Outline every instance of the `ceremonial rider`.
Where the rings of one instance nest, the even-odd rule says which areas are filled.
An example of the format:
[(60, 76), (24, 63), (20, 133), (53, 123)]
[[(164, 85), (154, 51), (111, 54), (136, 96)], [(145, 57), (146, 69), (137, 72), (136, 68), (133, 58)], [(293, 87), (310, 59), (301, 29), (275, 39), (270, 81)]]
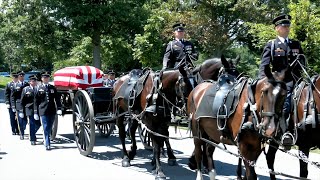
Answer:
[(15, 72), (11, 74), (12, 80), (12, 81), (7, 83), (5, 90), (5, 103), (7, 108), (9, 112), (10, 121), (12, 133), (12, 135), (18, 135), (19, 133), (19, 131), (16, 117), (16, 113), (15, 109), (12, 109), (11, 104), (11, 95), (13, 92), (14, 87), (17, 82), (18, 84), (18, 74)]
[(50, 136), (52, 128), (55, 118), (56, 114), (61, 115), (62, 115), (60, 97), (54, 85), (49, 84), (50, 75), (47, 71), (41, 74), (41, 76), (42, 84), (38, 86), (37, 91), (35, 96), (35, 100), (34, 117), (40, 116), (41, 118), (42, 123), (44, 132), (44, 144), (46, 148), (46, 150), (50, 150), (51, 149), (50, 144)]
[[(264, 70), (265, 66), (267, 65), (272, 67), (272, 71), (275, 72), (275, 71), (280, 72), (286, 69), (284, 81), (287, 87), (287, 96), (285, 100), (283, 109), (284, 115), (284, 119), (280, 117), (280, 126), (283, 132), (281, 140), (282, 145), (287, 149), (288, 149), (294, 144), (295, 140), (293, 134), (292, 136), (294, 126), (292, 121), (289, 121), (289, 115), (291, 111), (291, 99), (293, 88), (298, 79), (301, 78), (302, 73), (302, 69), (301, 65), (304, 66), (306, 65), (306, 61), (303, 55), (303, 53), (300, 42), (292, 39), (288, 38), (290, 30), (291, 22), (291, 16), (286, 14), (275, 17), (273, 21), (277, 34), (277, 38), (268, 42), (264, 48), (263, 52), (260, 66), (259, 71), (259, 77), (261, 78), (265, 77)], [(285, 120), (290, 122), (287, 129)]]
[(26, 127), (27, 123), (27, 119), (26, 119), (23, 106), (21, 104), (21, 99), (22, 89), (27, 86), (29, 86), (29, 84), (28, 83), (24, 81), (24, 77), (25, 73), (22, 71), (20, 71), (16, 74), (18, 74), (18, 82), (14, 84), (12, 93), (11, 94), (11, 103), (12, 111), (15, 112), (15, 110), (18, 114), (18, 126), (20, 133), (20, 140), (23, 140), (24, 138), (24, 131)]
[(37, 76), (35, 75), (29, 77), (29, 83), (30, 85), (23, 88), (21, 98), (21, 103), (24, 108), (25, 113), (29, 120), (29, 124), (30, 136), (31, 145), (36, 145), (36, 133), (40, 127), (41, 125), (39, 117), (37, 114), (34, 114), (34, 109), (35, 105), (34, 100), (35, 102), (35, 95), (37, 91)]
[[(193, 43), (189, 41), (185, 40), (185, 24), (181, 23), (177, 23), (172, 26), (174, 34), (174, 39), (168, 43), (165, 52), (163, 59), (163, 70), (171, 68), (178, 68), (182, 76), (184, 81), (187, 85), (189, 87), (191, 87), (191, 84), (188, 78), (188, 74), (186, 70), (186, 69), (190, 67), (190, 64), (192, 64), (192, 61), (196, 61), (198, 58), (198, 54), (195, 50)], [(184, 95), (187, 96), (187, 94)]]

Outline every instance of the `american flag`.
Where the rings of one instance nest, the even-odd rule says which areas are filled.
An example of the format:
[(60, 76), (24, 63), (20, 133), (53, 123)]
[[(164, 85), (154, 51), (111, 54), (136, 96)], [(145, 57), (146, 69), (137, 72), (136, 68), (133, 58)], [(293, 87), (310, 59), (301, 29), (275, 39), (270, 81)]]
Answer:
[(103, 73), (100, 69), (90, 66), (76, 66), (72, 67), (67, 67), (59, 70), (54, 73), (54, 84), (58, 90), (74, 90), (85, 89), (91, 87), (99, 87), (103, 86), (103, 78), (102, 80)]

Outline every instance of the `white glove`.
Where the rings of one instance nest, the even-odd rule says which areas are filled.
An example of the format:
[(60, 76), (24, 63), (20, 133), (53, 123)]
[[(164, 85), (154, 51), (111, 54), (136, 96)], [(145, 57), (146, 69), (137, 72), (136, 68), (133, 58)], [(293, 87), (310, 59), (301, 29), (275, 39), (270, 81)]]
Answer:
[(6, 104), (6, 106), (9, 110), (10, 107), (10, 104)]
[(24, 118), (24, 113), (21, 113), (20, 111), (19, 116), (20, 118)]
[(15, 108), (14, 108), (12, 108), (12, 112), (14, 112), (15, 114), (16, 110)]
[(38, 114), (34, 114), (34, 118), (35, 120), (39, 120), (39, 115)]
[(62, 111), (61, 110), (57, 110), (57, 115), (62, 115)]

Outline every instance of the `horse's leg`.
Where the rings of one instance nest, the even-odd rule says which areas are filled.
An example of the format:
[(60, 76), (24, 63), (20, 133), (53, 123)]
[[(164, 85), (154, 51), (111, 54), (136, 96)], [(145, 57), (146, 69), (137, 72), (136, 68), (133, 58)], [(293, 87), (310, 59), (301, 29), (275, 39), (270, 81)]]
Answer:
[(197, 175), (196, 180), (203, 180), (201, 165), (202, 159), (202, 141), (200, 139), (196, 138), (194, 138), (194, 143), (195, 147), (194, 151), (194, 155), (197, 167)]
[(246, 169), (246, 179), (249, 180), (255, 180), (257, 179), (257, 175), (253, 166), (250, 166), (248, 162), (244, 161), (244, 162)]
[(129, 167), (130, 165), (130, 158), (129, 160), (128, 154), (126, 148), (125, 142), (126, 134), (124, 123), (124, 117), (122, 116), (117, 119), (117, 124), (119, 131), (119, 136), (122, 146), (123, 157), (122, 162), (122, 166), (125, 167)]
[(138, 126), (138, 122), (137, 121), (133, 119), (131, 125), (130, 130), (130, 134), (132, 143), (131, 150), (129, 153), (129, 159), (132, 160), (133, 160), (136, 154), (137, 147), (136, 142), (135, 133)]
[(155, 173), (156, 175), (155, 180), (165, 180), (166, 178), (162, 170), (160, 161), (161, 147), (163, 147), (164, 143), (164, 138), (153, 135), (152, 134), (153, 146), (153, 155), (155, 160), (156, 170), (155, 168)]
[(203, 148), (206, 148), (206, 152), (207, 166), (209, 174), (210, 180), (215, 180), (216, 176), (216, 173), (214, 164), (213, 159), (213, 155), (215, 148), (215, 147), (209, 144), (207, 144), (203, 146), (205, 147)]
[[(274, 165), (275, 157), (277, 150), (279, 146), (275, 141), (271, 141), (269, 147), (268, 151), (266, 155), (266, 157), (268, 168), (272, 170), (273, 172), (274, 170)], [(272, 180), (276, 180), (276, 178), (274, 174), (270, 174), (270, 179)]]
[(237, 174), (237, 178), (238, 180), (242, 180), (242, 159), (240, 158), (238, 159)]
[[(307, 178), (308, 174), (308, 164), (304, 162), (305, 161), (299, 159), (300, 167), (300, 177), (302, 177)], [(308, 159), (309, 155), (310, 148), (307, 146), (301, 145), (303, 146), (299, 146), (299, 150), (303, 152), (306, 156)]]
[(168, 161), (168, 165), (170, 166), (174, 166), (177, 165), (176, 160), (176, 158), (174, 154), (170, 144), (169, 139), (165, 139), (165, 143), (167, 148)]

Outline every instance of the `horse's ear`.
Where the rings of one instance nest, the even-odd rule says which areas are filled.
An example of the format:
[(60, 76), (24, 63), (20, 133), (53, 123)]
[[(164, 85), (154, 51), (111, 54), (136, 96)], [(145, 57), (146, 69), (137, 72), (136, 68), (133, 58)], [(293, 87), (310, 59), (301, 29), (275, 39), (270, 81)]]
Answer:
[(231, 68), (230, 67), (229, 63), (223, 54), (221, 56), (221, 62), (225, 69)]
[(264, 68), (264, 72), (266, 76), (267, 77), (269, 78), (267, 79), (272, 79), (273, 78), (273, 74), (272, 73), (269, 65), (265, 65)]
[(240, 61), (240, 59), (241, 59), (239, 55), (238, 55), (235, 60), (235, 65), (238, 65)]

